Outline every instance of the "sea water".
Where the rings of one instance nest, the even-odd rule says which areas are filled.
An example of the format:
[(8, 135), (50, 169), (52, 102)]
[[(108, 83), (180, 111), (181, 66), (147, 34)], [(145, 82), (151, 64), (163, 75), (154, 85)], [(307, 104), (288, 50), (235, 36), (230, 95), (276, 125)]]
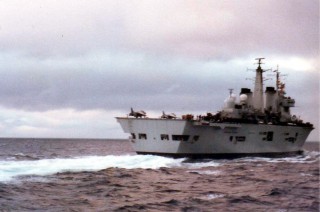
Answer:
[(2, 138), (0, 142), (0, 210), (17, 211), (45, 210), (56, 211), (68, 210), (83, 211), (214, 211), (236, 210), (259, 211), (319, 211), (319, 143), (307, 143), (307, 149), (304, 154), (291, 157), (274, 158), (256, 157), (247, 157), (229, 160), (215, 160), (211, 159), (193, 160), (186, 158), (177, 159), (150, 155), (136, 155), (127, 140), (71, 139), (8, 139)]

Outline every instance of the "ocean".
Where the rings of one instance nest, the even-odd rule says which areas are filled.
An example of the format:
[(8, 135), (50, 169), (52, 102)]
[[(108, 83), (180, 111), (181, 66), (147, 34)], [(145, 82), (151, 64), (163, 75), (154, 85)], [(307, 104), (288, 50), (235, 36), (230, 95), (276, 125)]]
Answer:
[(319, 211), (319, 143), (306, 143), (304, 154), (290, 157), (275, 158), (257, 157), (247, 157), (235, 159), (208, 159), (194, 160), (186, 158), (177, 159), (150, 155), (136, 155), (127, 140), (98, 139), (48, 139), (16, 138), (1, 138), (0, 143), (0, 211), (279, 211)]

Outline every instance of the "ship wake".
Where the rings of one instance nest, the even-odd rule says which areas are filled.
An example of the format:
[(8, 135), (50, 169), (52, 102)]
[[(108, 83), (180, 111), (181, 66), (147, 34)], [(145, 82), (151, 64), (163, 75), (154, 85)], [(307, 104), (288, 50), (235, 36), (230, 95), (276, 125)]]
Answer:
[(319, 160), (319, 152), (305, 152), (305, 154), (293, 157), (281, 158), (271, 158), (251, 157), (228, 160), (215, 160), (211, 159), (197, 160), (192, 160), (184, 158), (177, 159), (151, 155), (119, 155), (97, 156), (89, 156), (70, 158), (40, 159), (42, 160), (4, 160), (0, 161), (0, 181), (4, 182), (13, 181), (28, 176), (35, 176), (34, 179), (39, 179), (36, 177), (50, 175), (58, 173), (69, 172), (97, 171), (110, 168), (137, 169), (159, 169), (163, 167), (168, 168), (185, 168), (191, 170), (198, 170), (207, 167), (216, 167), (230, 164), (231, 163), (279, 163), (283, 162), (290, 163), (312, 163)]

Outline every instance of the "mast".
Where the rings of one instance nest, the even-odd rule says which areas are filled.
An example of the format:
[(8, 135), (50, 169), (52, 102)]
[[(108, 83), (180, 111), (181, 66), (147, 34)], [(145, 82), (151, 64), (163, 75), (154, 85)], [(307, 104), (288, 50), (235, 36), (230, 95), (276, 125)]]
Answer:
[(277, 92), (280, 88), (280, 76), (279, 67), (277, 64), (277, 70), (273, 71), (276, 72), (276, 86)]
[(264, 107), (263, 90), (263, 74), (264, 70), (261, 68), (261, 64), (263, 64), (261, 61), (266, 58), (256, 58), (257, 61), (258, 59), (258, 66), (256, 70), (255, 84), (254, 88), (253, 97), (253, 104), (254, 108), (262, 112), (264, 111)]
[[(276, 72), (276, 88), (279, 96), (280, 95), (284, 95), (285, 93), (284, 88), (285, 90), (285, 85), (282, 81), (281, 83), (279, 68), (279, 67), (277, 64), (277, 70), (273, 71)], [(286, 75), (280, 75), (283, 76), (288, 76)]]
[(228, 89), (229, 91), (230, 96), (228, 97), (231, 97), (234, 89)]

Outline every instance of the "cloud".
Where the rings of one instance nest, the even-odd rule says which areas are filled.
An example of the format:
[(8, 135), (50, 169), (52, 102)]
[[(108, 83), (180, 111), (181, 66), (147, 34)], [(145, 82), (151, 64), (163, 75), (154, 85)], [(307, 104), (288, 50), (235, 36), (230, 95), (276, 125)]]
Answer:
[(2, 6), (0, 12), (1, 23), (0, 46), (3, 51), (18, 51), (40, 57), (80, 55), (96, 51), (98, 49), (114, 49), (125, 51), (147, 52), (149, 54), (159, 54), (214, 58), (229, 58), (246, 56), (248, 52), (255, 54), (266, 53), (275, 53), (299, 56), (303, 55), (313, 56), (318, 53), (319, 33), (319, 2), (315, 0), (302, 2), (298, 0), (290, 1), (263, 0), (258, 2), (252, 0), (219, 2), (215, 1), (164, 1), (104, 1), (96, 0), (88, 2), (84, 1), (44, 1), (34, 0), (32, 1), (1, 1)]
[[(89, 2), (84, 0), (70, 1), (33, 0), (29, 1), (11, 1), (0, 1), (0, 98), (4, 113), (8, 110), (14, 110), (11, 115), (18, 114), (33, 117), (31, 122), (15, 118), (11, 125), (4, 121), (0, 127), (12, 128), (17, 135), (31, 135), (40, 131), (49, 135), (61, 135), (62, 130), (50, 131), (71, 122), (58, 115), (53, 120), (49, 111), (57, 111), (68, 114), (68, 110), (72, 110), (73, 120), (79, 112), (79, 117), (88, 118), (83, 115), (86, 111), (100, 111), (102, 117), (113, 116), (110, 111), (120, 111), (124, 114), (131, 107), (152, 111), (185, 112), (214, 111), (219, 110), (230, 88), (234, 88), (236, 93), (243, 87), (253, 87), (252, 82), (244, 79), (253, 77), (254, 73), (245, 71), (249, 68), (255, 68), (253, 59), (257, 57), (267, 57), (265, 68), (275, 68), (278, 64), (283, 74), (290, 74), (287, 79), (288, 91), (303, 108), (311, 103), (310, 113), (297, 108), (297, 112), (317, 123), (319, 105), (313, 103), (319, 101), (319, 0), (303, 1), (296, 0), (288, 1), (265, 0), (257, 1), (250, 0), (240, 1), (171, 1), (110, 1), (94, 0)], [(58, 124), (50, 123), (47, 128), (37, 117), (47, 117)], [(81, 125), (71, 124), (72, 130), (84, 128), (84, 121), (77, 119)], [(268, 80), (265, 85), (274, 85), (274, 81)], [(99, 121), (100, 125), (95, 125), (97, 129), (102, 129), (103, 124)], [(105, 118), (113, 123), (113, 119)]]
[(116, 120), (114, 118), (115, 114), (121, 114), (121, 112), (115, 110), (111, 111), (95, 110), (77, 111), (73, 109), (61, 109), (39, 112), (30, 112), (19, 110), (0, 107), (0, 128), (2, 131), (1, 137), (51, 137), (74, 138), (125, 138), (126, 136), (116, 124)]
[[(228, 92), (228, 88), (234, 88), (238, 93), (241, 87), (253, 87), (251, 82), (244, 79), (254, 77), (254, 72), (246, 72), (247, 67), (254, 68), (253, 62), (250, 58), (237, 59), (228, 61), (206, 60), (191, 60), (141, 55), (101, 53), (86, 56), (63, 59), (40, 60), (36, 58), (25, 58), (18, 55), (8, 55), (2, 58), (6, 60), (15, 62), (20, 60), (22, 64), (12, 64), (5, 62), (4, 70), (0, 72), (0, 82), (2, 86), (0, 97), (4, 106), (32, 111), (71, 108), (79, 110), (102, 109), (125, 109), (131, 106), (138, 106), (148, 109), (158, 109), (165, 108), (177, 110), (198, 108), (203, 110), (209, 107), (219, 108)], [(294, 78), (293, 83), (307, 88), (311, 85), (310, 81), (317, 80), (314, 66), (309, 61), (302, 58), (281, 58), (277, 60), (267, 60), (266, 68), (275, 68), (280, 60), (280, 70), (300, 77)], [(299, 74), (292, 67), (291, 61), (300, 64), (301, 70), (310, 70), (309, 74), (303, 72)], [(274, 85), (274, 80), (267, 83)]]

